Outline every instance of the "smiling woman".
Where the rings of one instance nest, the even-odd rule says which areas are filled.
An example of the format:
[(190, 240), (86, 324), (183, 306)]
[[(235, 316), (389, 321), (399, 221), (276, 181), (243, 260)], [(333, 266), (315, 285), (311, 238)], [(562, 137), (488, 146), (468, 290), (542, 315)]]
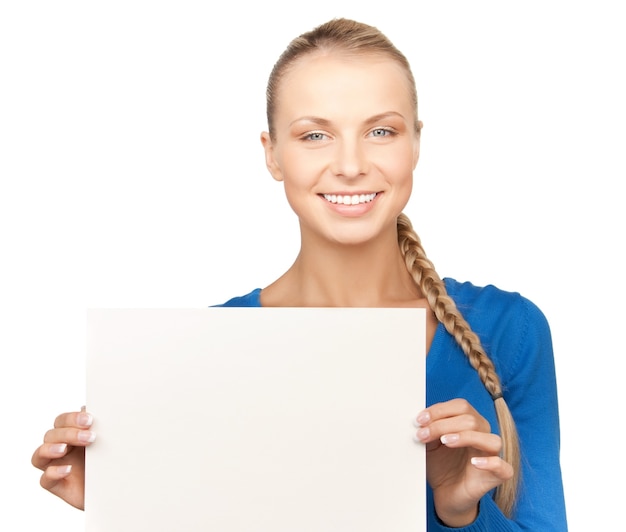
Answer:
[(371, 243), (375, 240), (384, 246), (395, 241), (397, 216), (408, 203), (412, 186), (412, 175), (419, 156), (419, 129), (415, 107), (410, 99), (406, 74), (396, 63), (372, 54), (356, 56), (346, 52), (328, 52), (322, 50), (297, 59), (283, 75), (274, 97), (280, 102), (271, 121), (270, 131), (262, 134), (268, 168), (275, 179), (283, 181), (288, 201), (300, 220), (302, 252), (307, 254), (310, 239), (315, 235), (325, 241), (325, 245)]
[[(416, 415), (416, 439), (427, 448), (428, 530), (539, 530), (562, 531), (567, 529), (559, 460), (559, 417), (550, 329), (541, 311), (522, 295), (439, 277), (403, 211), (412, 193), (414, 169), (418, 163), (421, 131), (414, 80), (407, 60), (377, 28), (349, 20), (336, 18), (295, 39), (278, 60), (269, 78), (267, 93), (268, 131), (261, 133), (267, 167), (273, 178), (284, 183), (285, 194), (300, 223), (300, 250), (291, 267), (272, 284), (227, 301), (224, 306), (291, 307), (424, 307), (427, 315), (427, 408)], [(82, 507), (84, 494), (83, 447), (98, 443), (90, 427), (93, 418), (84, 411), (60, 415), (33, 456), (33, 464), (42, 470), (42, 485), (75, 506)]]

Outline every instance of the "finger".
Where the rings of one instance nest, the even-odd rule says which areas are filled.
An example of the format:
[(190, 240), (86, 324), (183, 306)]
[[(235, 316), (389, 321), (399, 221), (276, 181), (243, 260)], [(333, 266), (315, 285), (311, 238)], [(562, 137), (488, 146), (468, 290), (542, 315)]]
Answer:
[(70, 475), (72, 467), (71, 465), (60, 465), (58, 466), (50, 466), (45, 470), (40, 479), (40, 485), (44, 488), (48, 490), (53, 490), (56, 485), (64, 479)]
[(431, 421), (448, 417), (471, 413), (476, 411), (466, 399), (460, 398), (456, 398), (454, 399), (433, 404), (425, 410), (429, 415)]
[(50, 444), (43, 444), (34, 453), (31, 460), (32, 465), (39, 469), (44, 469), (50, 462), (52, 460), (59, 458), (66, 455), (68, 447), (66, 443), (52, 443)]
[(484, 418), (477, 414), (463, 414), (443, 419), (433, 422), (429, 425), (430, 431), (433, 438), (438, 438), (446, 434), (453, 433), (473, 432), (482, 433), (491, 433), (491, 428), (489, 422)]
[(473, 457), (471, 460), (472, 465), (476, 468), (482, 471), (487, 471), (493, 475), (494, 487), (498, 485), (502, 482), (511, 479), (515, 473), (512, 465), (497, 456), (489, 456), (487, 457)]
[(416, 439), (425, 443), (439, 440), (443, 436), (455, 434), (458, 435), (463, 433), (490, 434), (490, 425), (485, 419), (476, 415), (465, 414), (454, 417), (442, 419), (428, 424), (417, 429), (416, 434)]
[(84, 430), (77, 428), (55, 428), (55, 429), (48, 430), (44, 436), (44, 443), (66, 443), (73, 446), (86, 446), (96, 440), (96, 432), (89, 430)]
[(89, 428), (93, 422), (93, 416), (85, 411), (84, 407), (78, 412), (74, 412), (64, 413), (56, 417), (54, 424), (55, 428), (71, 427), (80, 428)]
[(467, 419), (473, 418), (483, 420), (485, 424), (487, 422), (473, 407), (468, 401), (462, 398), (457, 398), (451, 400), (434, 404), (424, 410), (417, 416), (415, 421), (418, 426), (426, 426), (434, 422), (451, 418), (463, 417), (467, 416)]
[(441, 443), (451, 448), (473, 448), (483, 452), (488, 455), (499, 455), (502, 447), (502, 442), (501, 437), (495, 434), (473, 431), (464, 431), (459, 433), (450, 433), (442, 435), (439, 439)]

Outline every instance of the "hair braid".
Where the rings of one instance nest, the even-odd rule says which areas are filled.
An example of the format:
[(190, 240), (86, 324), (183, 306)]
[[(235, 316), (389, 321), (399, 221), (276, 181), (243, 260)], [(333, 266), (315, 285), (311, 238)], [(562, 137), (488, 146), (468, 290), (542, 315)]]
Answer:
[(478, 374), (485, 387), (494, 400), (497, 418), (503, 443), (502, 458), (514, 466), (515, 473), (514, 477), (497, 488), (495, 500), (506, 516), (510, 516), (514, 506), (519, 478), (519, 467), (520, 459), (519, 442), (513, 418), (502, 395), (501, 383), (493, 363), (483, 348), (479, 338), (459, 311), (454, 301), (447, 293), (444, 283), (435, 270), (433, 263), (427, 258), (418, 235), (414, 230), (408, 217), (404, 214), (400, 214), (397, 223), (399, 245), (408, 269), (416, 283), (420, 287), (436, 317), (457, 342)]

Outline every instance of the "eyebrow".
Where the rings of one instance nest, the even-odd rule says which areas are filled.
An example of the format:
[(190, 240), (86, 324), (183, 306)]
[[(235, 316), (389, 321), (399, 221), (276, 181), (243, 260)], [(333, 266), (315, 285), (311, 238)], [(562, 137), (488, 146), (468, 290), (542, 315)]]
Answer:
[(390, 111), (388, 112), (382, 113), (374, 116), (368, 119), (365, 123), (369, 125), (369, 124), (373, 124), (389, 118), (396, 117), (401, 119), (405, 122), (405, 117), (401, 114), (395, 111)]
[[(405, 117), (401, 114), (395, 111), (390, 111), (382, 113), (372, 116), (363, 122), (367, 125), (371, 125), (381, 121), (382, 120), (394, 117), (400, 118), (405, 122)], [(317, 124), (321, 126), (326, 127), (333, 123), (329, 120), (321, 117), (313, 116), (304, 116), (296, 119), (291, 122), (290, 125), (291, 126), (298, 122), (311, 122)]]

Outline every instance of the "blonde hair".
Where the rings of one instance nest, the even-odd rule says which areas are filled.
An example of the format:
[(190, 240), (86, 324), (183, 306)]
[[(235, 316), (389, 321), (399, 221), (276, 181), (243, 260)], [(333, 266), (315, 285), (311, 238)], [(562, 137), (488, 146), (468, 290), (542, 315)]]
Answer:
[(401, 213), (397, 221), (399, 245), (407, 267), (413, 278), (422, 291), (436, 317), (444, 326), (464, 352), (473, 368), (477, 371), (482, 382), (494, 401), (495, 409), (503, 443), (502, 458), (514, 466), (515, 473), (514, 477), (500, 485), (496, 491), (496, 502), (506, 516), (511, 516), (515, 502), (519, 476), (520, 458), (519, 441), (514, 421), (502, 393), (501, 383), (493, 363), (483, 348), (479, 338), (461, 314), (454, 301), (447, 293), (444, 283), (437, 273), (431, 261), (427, 258), (418, 236), (414, 230), (408, 217)]
[[(453, 300), (447, 293), (445, 285), (423, 250), (421, 242), (408, 217), (402, 213), (397, 220), (398, 243), (408, 270), (426, 298), (437, 319), (454, 338), (479, 376), (486, 389), (493, 399), (503, 444), (502, 458), (514, 466), (515, 476), (497, 487), (495, 500), (505, 515), (510, 516), (514, 508), (519, 480), (520, 460), (519, 441), (514, 421), (502, 393), (501, 383), (493, 363), (483, 348), (479, 338), (464, 318)], [(270, 136), (274, 139), (274, 126), (273, 119), (278, 101), (278, 88), (283, 77), (298, 58), (314, 53), (330, 53), (384, 55), (397, 62), (406, 71), (410, 93), (415, 109), (415, 127), (418, 134), (420, 129), (417, 112), (417, 94), (414, 77), (406, 57), (375, 27), (347, 19), (333, 19), (294, 39), (281, 55), (271, 71), (267, 87), (267, 117)]]

